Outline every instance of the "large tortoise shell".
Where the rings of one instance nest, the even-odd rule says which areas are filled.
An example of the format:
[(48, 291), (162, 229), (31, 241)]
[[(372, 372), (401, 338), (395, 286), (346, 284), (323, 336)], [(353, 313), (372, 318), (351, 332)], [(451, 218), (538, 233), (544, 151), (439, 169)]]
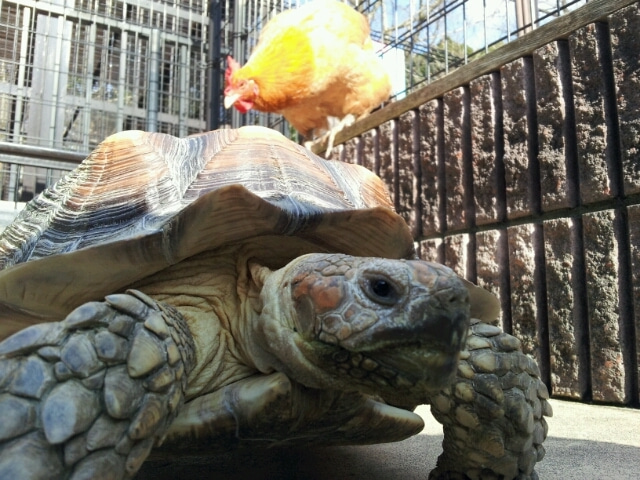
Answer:
[(412, 238), (406, 224), (393, 210), (381, 180), (367, 170), (356, 165), (323, 160), (273, 130), (257, 127), (245, 127), (237, 130), (221, 130), (180, 139), (164, 134), (130, 131), (111, 136), (98, 146), (77, 169), (32, 201), (0, 237), (0, 338), (31, 323), (63, 316), (80, 304), (101, 297), (195, 254), (229, 243), (261, 235), (297, 236), (313, 242), (320, 251), (335, 251), (354, 255), (408, 258), (415, 256)]

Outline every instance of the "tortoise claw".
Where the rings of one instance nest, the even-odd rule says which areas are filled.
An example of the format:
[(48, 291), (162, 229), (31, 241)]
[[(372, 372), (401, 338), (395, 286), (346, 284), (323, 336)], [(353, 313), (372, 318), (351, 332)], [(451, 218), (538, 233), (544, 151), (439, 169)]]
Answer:
[(156, 441), (162, 438), (182, 404), (188, 371), (193, 367), (193, 339), (184, 336), (185, 322), (176, 311), (167, 306), (157, 307), (151, 298), (141, 295), (122, 294), (108, 297), (106, 302), (93, 302), (80, 306), (60, 322), (35, 325), (19, 332), (0, 343), (0, 455), (0, 478), (74, 478), (131, 478), (139, 468)]

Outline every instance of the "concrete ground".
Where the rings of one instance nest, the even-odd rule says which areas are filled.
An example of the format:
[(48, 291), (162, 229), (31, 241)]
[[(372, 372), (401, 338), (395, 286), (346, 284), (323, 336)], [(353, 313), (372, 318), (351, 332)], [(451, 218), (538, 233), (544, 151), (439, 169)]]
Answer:
[[(440, 426), (430, 415), (428, 407), (420, 407), (417, 412), (425, 418), (426, 426), (422, 433), (402, 442), (362, 447), (334, 447), (330, 448), (247, 451), (201, 458), (196, 461), (168, 463), (157, 461), (145, 464), (136, 479), (141, 480), (185, 479), (318, 480), (322, 479), (341, 480), (426, 480), (441, 450), (442, 435)], [(588, 405), (556, 400), (551, 400), (555, 415), (549, 421), (549, 436), (545, 442), (546, 456), (536, 467), (540, 479), (585, 480), (635, 480), (640, 478), (640, 410), (615, 407)]]

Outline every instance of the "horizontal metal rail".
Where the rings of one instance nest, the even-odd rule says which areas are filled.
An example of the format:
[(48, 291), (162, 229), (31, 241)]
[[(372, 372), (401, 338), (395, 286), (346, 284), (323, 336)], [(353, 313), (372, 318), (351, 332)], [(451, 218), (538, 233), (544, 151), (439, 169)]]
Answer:
[[(87, 154), (85, 153), (5, 142), (0, 142), (0, 201), (15, 203), (25, 202), (32, 198), (46, 188), (53, 184), (67, 173), (75, 168), (86, 158)], [(7, 223), (4, 217), (0, 221), (0, 227)], [(14, 213), (7, 218), (12, 218)], [(0, 211), (0, 214), (8, 212)]]
[(49, 148), (4, 142), (0, 142), (0, 163), (9, 163), (37, 167), (65, 170), (72, 170), (87, 157), (88, 153), (61, 150)]

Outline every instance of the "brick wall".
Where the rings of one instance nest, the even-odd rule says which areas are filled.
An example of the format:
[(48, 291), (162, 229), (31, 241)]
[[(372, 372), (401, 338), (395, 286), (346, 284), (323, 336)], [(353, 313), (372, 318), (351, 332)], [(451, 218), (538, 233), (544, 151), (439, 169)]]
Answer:
[(593, 23), (465, 85), (456, 86), (447, 93), (346, 142), (333, 156), (367, 166), (385, 179), (397, 209), (410, 225), (423, 258), (445, 263), (465, 277), (495, 292), (503, 305), (502, 327), (522, 339), (524, 350), (537, 358), (544, 377), (555, 396), (639, 406), (638, 378), (640, 326), (640, 46), (640, 9), (636, 3), (598, 22)]

